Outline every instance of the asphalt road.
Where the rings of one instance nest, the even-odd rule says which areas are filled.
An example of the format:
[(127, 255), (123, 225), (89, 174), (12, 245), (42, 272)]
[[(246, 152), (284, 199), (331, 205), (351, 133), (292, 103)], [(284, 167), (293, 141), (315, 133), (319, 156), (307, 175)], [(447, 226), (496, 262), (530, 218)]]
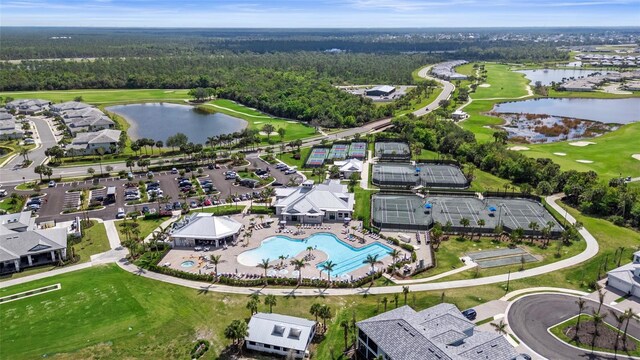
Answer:
[[(587, 350), (576, 349), (559, 341), (546, 330), (553, 326), (577, 315), (578, 311), (576, 303), (577, 297), (561, 294), (537, 294), (523, 297), (515, 301), (508, 310), (507, 319), (510, 327), (520, 340), (537, 353), (545, 358), (557, 360), (590, 359), (616, 359), (614, 356), (594, 354)], [(640, 337), (640, 325), (636, 322), (630, 322), (628, 333), (636, 338)], [(585, 298), (587, 302), (584, 313), (591, 313), (598, 307), (598, 303)], [(604, 321), (613, 325), (614, 319), (609, 315)], [(604, 304), (601, 312), (608, 313), (611, 308)], [(628, 359), (631, 357), (618, 355), (617, 359)]]
[(3, 168), (3, 173), (1, 173), (4, 183), (4, 168), (9, 173), (13, 173), (12, 178), (18, 175), (20, 179), (28, 173), (28, 177), (38, 176), (33, 171), (34, 167), (41, 164), (46, 159), (45, 150), (57, 144), (56, 139), (51, 129), (47, 124), (46, 120), (38, 118), (27, 118), (35, 124), (38, 136), (42, 145), (29, 152), (29, 159), (34, 162), (27, 168), (15, 167), (21, 165), (23, 161), (22, 156), (16, 156), (8, 163)]
[(425, 107), (417, 110), (412, 113), (417, 116), (421, 116), (426, 114), (440, 107), (439, 102), (443, 100), (449, 99), (451, 95), (455, 90), (455, 86), (451, 83), (447, 81), (440, 79), (432, 77), (428, 75), (431, 68), (431, 66), (423, 68), (419, 71), (418, 76), (426, 79), (438, 81), (443, 87), (442, 91), (434, 101)]

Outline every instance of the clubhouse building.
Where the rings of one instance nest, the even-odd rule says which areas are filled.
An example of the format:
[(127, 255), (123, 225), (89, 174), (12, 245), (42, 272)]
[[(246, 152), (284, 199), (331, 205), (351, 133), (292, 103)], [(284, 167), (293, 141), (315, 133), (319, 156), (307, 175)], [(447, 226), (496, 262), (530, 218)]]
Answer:
[(210, 213), (196, 213), (188, 217), (173, 230), (170, 237), (174, 247), (212, 246), (217, 247), (225, 245), (236, 240), (243, 226), (241, 223), (227, 216), (214, 216)]
[(326, 221), (332, 222), (343, 221), (352, 217), (355, 201), (353, 193), (349, 193), (346, 185), (341, 184), (339, 180), (328, 180), (321, 184), (314, 185), (314, 180), (306, 180), (300, 187), (280, 188), (276, 189), (276, 203), (275, 201), (276, 214), (282, 223), (290, 222), (310, 224), (320, 224)]

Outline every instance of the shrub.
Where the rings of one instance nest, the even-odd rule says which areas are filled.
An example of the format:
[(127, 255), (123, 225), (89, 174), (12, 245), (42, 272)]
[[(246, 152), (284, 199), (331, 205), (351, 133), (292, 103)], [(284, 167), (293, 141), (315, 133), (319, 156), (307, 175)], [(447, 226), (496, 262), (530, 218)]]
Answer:
[(191, 351), (191, 359), (197, 359), (201, 357), (208, 350), (210, 345), (208, 341), (206, 340), (200, 339), (195, 342), (193, 349)]

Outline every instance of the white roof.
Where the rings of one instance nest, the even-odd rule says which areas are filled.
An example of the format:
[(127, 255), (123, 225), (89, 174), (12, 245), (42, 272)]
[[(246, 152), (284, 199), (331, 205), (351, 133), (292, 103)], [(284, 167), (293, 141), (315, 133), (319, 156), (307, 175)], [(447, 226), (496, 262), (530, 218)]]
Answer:
[(89, 144), (118, 143), (121, 132), (120, 130), (104, 129), (99, 131), (93, 132), (78, 133), (73, 140), (71, 145), (74, 146)]
[(310, 337), (313, 333), (315, 322), (301, 318), (277, 314), (258, 313), (253, 315), (249, 323), (248, 328), (249, 335), (244, 340), (275, 346), (279, 346), (284, 348), (305, 351), (310, 340)]
[(297, 215), (302, 215), (306, 214), (313, 215), (322, 215), (324, 211), (353, 211), (354, 201), (354, 194), (348, 192), (346, 185), (341, 184), (339, 180), (327, 180), (325, 183), (316, 185), (312, 188), (308, 187), (298, 187), (288, 191), (283, 190), (276, 193), (277, 201), (274, 207), (283, 207), (282, 214)]
[(369, 91), (374, 91), (376, 90), (387, 93), (393, 91), (395, 88), (393, 86), (387, 85), (380, 85), (382, 86), (377, 86), (373, 88), (368, 90)]
[(213, 216), (213, 214), (207, 213), (196, 213), (187, 219), (188, 224), (181, 228), (174, 231), (171, 236), (173, 237), (186, 238), (193, 238), (209, 240), (213, 240), (222, 239), (235, 234), (239, 232), (242, 227), (242, 224), (235, 220), (227, 216)]
[(348, 160), (340, 161), (335, 161), (334, 164), (335, 165), (339, 167), (339, 171), (343, 172), (347, 171), (352, 172), (362, 172), (363, 168), (363, 161), (353, 158)]

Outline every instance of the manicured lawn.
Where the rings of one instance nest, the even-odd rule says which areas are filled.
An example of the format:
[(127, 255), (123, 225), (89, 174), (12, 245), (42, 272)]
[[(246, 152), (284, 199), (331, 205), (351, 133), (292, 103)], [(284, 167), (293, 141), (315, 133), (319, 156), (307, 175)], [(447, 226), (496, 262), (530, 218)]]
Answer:
[(198, 212), (211, 213), (215, 215), (226, 215), (230, 214), (239, 213), (244, 209), (244, 206), (231, 204), (233, 205), (225, 205), (200, 209), (194, 209), (195, 212)]
[(500, 178), (490, 173), (477, 169), (474, 172), (474, 178), (469, 189), (470, 190), (478, 192), (491, 191), (505, 191), (504, 185), (509, 184), (512, 186), (517, 186), (512, 184), (510, 181)]
[(107, 236), (104, 224), (91, 220), (92, 226), (87, 229), (83, 230), (83, 235), (79, 242), (75, 243), (72, 245), (76, 253), (80, 258), (79, 262), (86, 262), (90, 261), (91, 254), (92, 255), (100, 253), (110, 250), (110, 245)]
[[(603, 179), (621, 176), (640, 176), (640, 160), (633, 159), (631, 155), (640, 153), (640, 147), (631, 144), (637, 144), (640, 137), (640, 123), (633, 123), (624, 126), (617, 130), (596, 138), (584, 139), (597, 144), (583, 147), (572, 146), (567, 142), (561, 142), (537, 145), (526, 145), (532, 149), (523, 153), (534, 158), (546, 157), (551, 158), (565, 170), (589, 171), (593, 170)], [(575, 160), (591, 160), (592, 164), (579, 163)], [(566, 154), (566, 156), (553, 155), (557, 152)]]
[[(135, 222), (137, 223), (140, 230), (140, 238), (144, 239), (148, 235), (154, 230), (161, 224), (165, 221), (169, 219), (168, 217), (163, 217), (152, 219), (144, 219), (143, 217), (139, 217)], [(123, 242), (128, 238), (122, 227), (124, 220), (115, 222), (115, 224), (121, 241)], [(127, 219), (126, 222), (134, 222), (130, 219)], [(151, 205), (149, 207), (155, 207), (157, 206)]]
[(88, 103), (95, 104), (119, 102), (131, 102), (155, 100), (177, 100), (181, 101), (190, 97), (187, 94), (189, 90), (185, 89), (123, 89), (109, 90), (81, 89), (79, 90), (45, 91), (9, 92), (1, 92), (0, 96), (10, 96), (16, 99), (25, 98), (38, 98), (58, 102), (71, 101), (78, 96), (82, 96), (83, 100)]
[(442, 87), (438, 85), (428, 97), (424, 98), (420, 98), (416, 101), (412, 101), (410, 108), (406, 110), (399, 111), (394, 115), (398, 116), (405, 115), (412, 112), (424, 107), (432, 103), (439, 96), (442, 91)]
[(4, 210), (8, 213), (14, 213), (18, 212), (22, 210), (26, 201), (26, 198), (19, 198), (14, 201), (8, 196), (1, 200), (0, 203), (0, 209)]
[[(264, 125), (269, 124), (273, 125), (275, 129), (285, 128), (284, 142), (309, 137), (316, 135), (315, 128), (302, 123), (286, 119), (276, 118), (258, 111), (254, 109), (246, 107), (233, 101), (224, 99), (216, 99), (205, 104), (212, 107), (217, 111), (232, 116), (244, 119), (248, 122), (250, 128), (261, 130)], [(280, 143), (280, 137), (277, 135), (269, 137)], [(262, 137), (266, 140), (266, 136)]]
[[(572, 345), (588, 350), (592, 350), (590, 343), (588, 345), (568, 337), (563, 331), (568, 327), (576, 327), (579, 318), (576, 316), (549, 329), (551, 333), (563, 341)], [(627, 339), (627, 343), (635, 343), (636, 349), (624, 351), (623, 349), (619, 349), (617, 353), (625, 354), (632, 356), (640, 356), (640, 342), (632, 337), (628, 336)], [(580, 317), (581, 330), (582, 328), (582, 324), (592, 321), (593, 317), (583, 313)], [(615, 337), (615, 332), (619, 331), (614, 327), (606, 323), (602, 323), (599, 328), (603, 329), (606, 327), (614, 332), (613, 335)], [(593, 350), (614, 353), (614, 349), (607, 349), (594, 347)], [(620, 342), (622, 339), (625, 332), (620, 331)], [(615, 339), (610, 342), (613, 344)], [(583, 333), (582, 329), (580, 333)]]
[(285, 163), (290, 166), (297, 166), (299, 169), (304, 167), (304, 163), (306, 160), (312, 148), (301, 148), (300, 153), (300, 159), (294, 159), (292, 152), (286, 152), (282, 155), (278, 154), (276, 157)]
[(525, 78), (524, 74), (511, 71), (509, 65), (486, 63), (485, 68), (487, 71), (487, 83), (491, 85), (490, 87), (482, 87), (478, 86), (475, 93), (471, 94), (472, 99), (499, 98), (513, 98), (528, 95), (526, 88), (529, 81)]
[(371, 205), (371, 196), (378, 191), (367, 190), (363, 189), (359, 186), (355, 186), (354, 190), (355, 196), (354, 218), (358, 219), (362, 219), (364, 224), (369, 224), (371, 216), (370, 211)]
[(596, 98), (615, 99), (619, 98), (640, 97), (640, 91), (635, 91), (630, 94), (617, 94), (607, 93), (602, 91), (584, 92), (560, 91), (556, 91), (550, 88), (548, 95), (550, 97), (560, 97), (583, 98)]

